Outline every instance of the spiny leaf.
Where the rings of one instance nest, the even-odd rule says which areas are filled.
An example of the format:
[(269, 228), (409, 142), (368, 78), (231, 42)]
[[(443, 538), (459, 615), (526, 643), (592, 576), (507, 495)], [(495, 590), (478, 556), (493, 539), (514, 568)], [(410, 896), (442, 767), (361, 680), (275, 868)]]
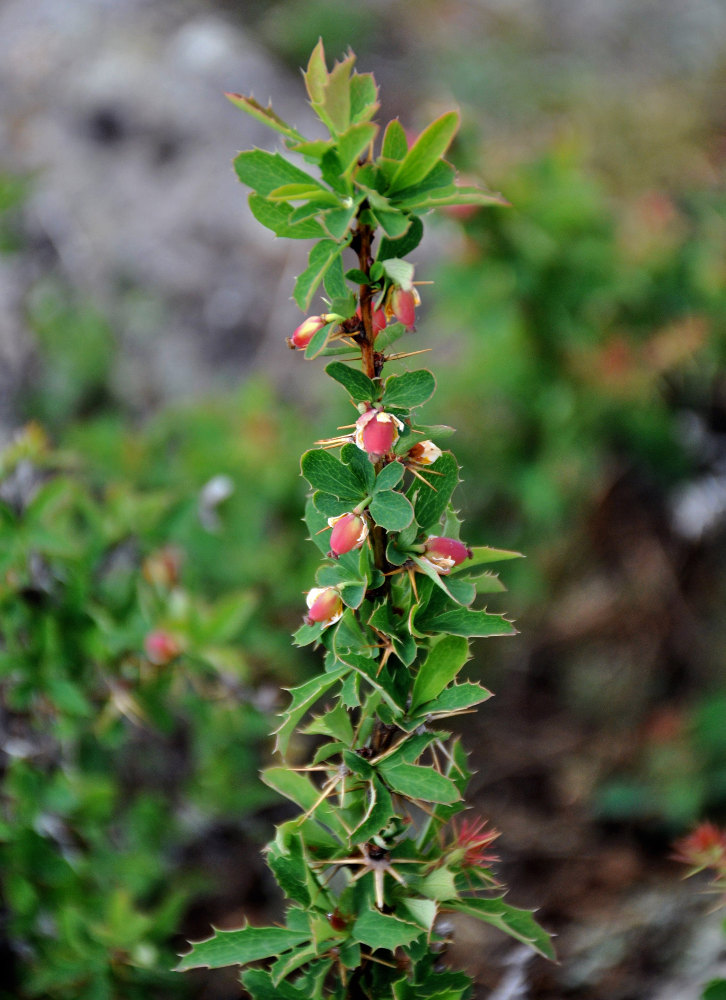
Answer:
[(182, 971), (194, 968), (206, 967), (212, 969), (237, 964), (241, 965), (285, 952), (309, 940), (309, 933), (293, 931), (286, 928), (272, 927), (253, 927), (248, 925), (240, 929), (229, 931), (217, 930), (212, 938), (193, 944), (191, 952), (181, 958), (177, 970)]
[(531, 911), (516, 908), (505, 903), (501, 898), (495, 899), (468, 898), (449, 902), (446, 907), (467, 914), (498, 927), (516, 939), (527, 945), (547, 958), (552, 959), (556, 958), (549, 934), (536, 922)]
[(412, 695), (412, 709), (437, 697), (457, 675), (468, 658), (469, 652), (468, 643), (464, 637), (449, 635), (440, 639), (432, 648), (419, 670), (415, 680)]
[(266, 108), (259, 104), (252, 95), (248, 97), (236, 93), (226, 92), (225, 95), (235, 106), (249, 114), (257, 120), (279, 132), (292, 140), (304, 142), (305, 138), (295, 129), (289, 125), (274, 112), (270, 104)]
[(421, 134), (406, 155), (391, 182), (391, 191), (398, 191), (414, 185), (423, 180), (445, 153), (458, 129), (460, 115), (456, 112), (448, 112), (431, 123)]

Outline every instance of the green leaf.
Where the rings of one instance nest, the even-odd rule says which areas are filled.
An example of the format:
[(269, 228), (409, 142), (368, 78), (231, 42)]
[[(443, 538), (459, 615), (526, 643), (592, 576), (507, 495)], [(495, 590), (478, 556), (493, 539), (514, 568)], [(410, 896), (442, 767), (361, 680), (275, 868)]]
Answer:
[(457, 112), (448, 112), (434, 121), (423, 131), (402, 161), (391, 182), (390, 191), (398, 191), (420, 183), (436, 165), (440, 158), (444, 155), (459, 127), (459, 116)]
[(261, 195), (266, 197), (276, 189), (288, 184), (301, 184), (321, 190), (325, 190), (314, 178), (288, 161), (278, 153), (271, 153), (263, 150), (255, 149), (239, 153), (234, 160), (234, 166), (239, 180)]
[(361, 822), (354, 830), (352, 836), (353, 841), (357, 843), (365, 842), (380, 833), (396, 813), (389, 790), (377, 776), (369, 783), (369, 794), (366, 812)]
[(276, 986), (269, 971), (258, 969), (250, 969), (242, 973), (241, 982), (253, 1000), (311, 1000), (308, 992), (297, 988), (288, 982), (283, 982)]
[[(350, 507), (350, 501), (346, 500), (341, 500), (331, 494), (318, 491), (312, 496), (312, 501), (315, 508), (325, 518), (338, 516), (349, 511)], [(327, 554), (327, 548), (328, 544), (327, 539), (323, 539), (318, 546), (324, 554)], [(325, 522), (321, 522), (320, 527), (321, 529)], [(311, 536), (315, 540), (313, 532)]]
[(316, 182), (312, 181), (304, 183), (289, 183), (276, 188), (267, 195), (268, 200), (275, 202), (298, 201), (305, 201), (311, 203), (313, 208), (333, 205), (340, 208), (340, 201), (339, 197)]
[(224, 95), (238, 108), (249, 114), (257, 120), (289, 138), (298, 141), (305, 141), (303, 136), (276, 114), (270, 105), (263, 107), (252, 96), (248, 97), (235, 93), (228, 92)]
[(441, 188), (413, 193), (408, 197), (397, 198), (395, 202), (408, 211), (419, 211), (442, 207), (461, 205), (482, 206), (497, 205), (505, 207), (509, 206), (509, 202), (499, 193), (487, 192), (474, 187), (462, 187), (452, 184)]
[(346, 581), (340, 584), (338, 588), (343, 602), (349, 607), (355, 609), (359, 607), (364, 599), (367, 587), (367, 581)]
[(374, 382), (362, 372), (341, 362), (334, 362), (326, 366), (325, 370), (328, 375), (343, 386), (355, 402), (363, 402), (368, 403), (378, 398), (379, 391)]
[(285, 895), (305, 908), (310, 906), (311, 898), (309, 889), (307, 884), (310, 877), (310, 871), (302, 852), (302, 847), (299, 836), (289, 838), (289, 843), (284, 846), (279, 844), (279, 835), (267, 851), (267, 862), (278, 884)]
[(373, 489), (375, 480), (375, 470), (367, 454), (352, 443), (346, 443), (341, 449), (340, 455), (341, 459), (350, 469), (357, 478), (360, 487), (366, 495)]
[(353, 934), (355, 938), (375, 951), (381, 949), (392, 951), (399, 947), (407, 946), (418, 937), (425, 933), (420, 926), (400, 919), (394, 916), (381, 913), (378, 909), (372, 908), (363, 911), (353, 925)]
[(707, 985), (702, 995), (702, 1000), (726, 1000), (726, 979), (716, 979), (710, 981)]
[(376, 125), (369, 123), (354, 124), (354, 125), (338, 137), (336, 147), (341, 166), (341, 173), (346, 177), (357, 163), (360, 156), (370, 145), (374, 140), (378, 130)]
[(300, 720), (323, 694), (336, 684), (343, 677), (347, 670), (340, 668), (335, 671), (317, 675), (301, 685), (287, 690), (291, 697), (291, 702), (287, 709), (282, 713), (283, 721), (275, 732), (276, 738), (275, 750), (283, 755), (286, 753), (290, 738)]
[(359, 502), (366, 495), (356, 474), (328, 451), (321, 449), (313, 449), (303, 454), (301, 461), (301, 468), (302, 474), (314, 489), (336, 496), (340, 499)]
[(403, 762), (391, 764), (384, 760), (378, 766), (378, 770), (391, 788), (408, 799), (447, 804), (458, 802), (461, 797), (453, 782), (433, 768)]
[[(415, 922), (430, 932), (432, 930), (434, 922), (438, 913), (438, 907), (432, 899), (420, 899), (413, 897), (403, 897), (400, 901), (399, 906), (406, 910)], [(418, 991), (414, 991), (414, 995), (418, 998)]]
[(273, 982), (278, 987), (282, 981), (298, 968), (314, 959), (318, 950), (316, 944), (313, 942), (298, 947), (289, 955), (284, 954), (272, 965), (270, 970)]
[(351, 120), (351, 108), (350, 77), (355, 58), (352, 53), (343, 60), (335, 63), (326, 83), (324, 100), (318, 110), (322, 110), (325, 116), (325, 120), (330, 123), (331, 130), (339, 135), (349, 128)]
[(395, 690), (387, 669), (381, 670), (380, 665), (376, 660), (359, 655), (349, 649), (340, 649), (336, 648), (336, 654), (341, 661), (349, 666), (362, 676), (373, 689), (381, 694), (383, 698), (396, 715), (400, 715), (404, 711), (400, 693)]
[(400, 407), (408, 409), (422, 405), (432, 397), (435, 391), (436, 383), (434, 376), (429, 370), (422, 369), (406, 372), (400, 375), (392, 375), (386, 381), (382, 401), (385, 407)]
[(423, 236), (424, 228), (420, 218), (416, 216), (411, 218), (409, 228), (403, 236), (397, 239), (382, 238), (379, 247), (376, 259), (380, 262), (393, 258), (402, 259), (409, 255), (420, 243)]
[(336, 809), (327, 801), (320, 801), (320, 791), (305, 774), (293, 771), (286, 767), (270, 767), (261, 772), (262, 781), (280, 794), (294, 802), (305, 812), (314, 810), (315, 819), (329, 828), (344, 843), (347, 839), (347, 834)]
[(310, 57), (305, 73), (303, 74), (306, 88), (312, 104), (318, 104), (323, 101), (328, 77), (325, 55), (322, 39), (319, 39)]
[(369, 620), (369, 624), (392, 639), (395, 654), (405, 666), (410, 666), (417, 654), (417, 647), (415, 641), (408, 631), (406, 617), (394, 615), (389, 602), (382, 602), (375, 610)]
[(405, 131), (398, 118), (389, 121), (384, 134), (381, 152), (381, 155), (385, 158), (401, 162), (406, 156), (408, 152), (408, 142)]
[(432, 900), (441, 901), (456, 899), (458, 895), (455, 884), (455, 879), (451, 870), (445, 867), (437, 867), (427, 875), (416, 879), (413, 886), (420, 894)]
[[(416, 497), (414, 503), (414, 512), (416, 520), (425, 533), (437, 526), (448, 505), (452, 493), (459, 481), (459, 469), (456, 460), (451, 452), (445, 452), (427, 469), (421, 470), (421, 475), (433, 488), (418, 484)], [(427, 477), (429, 471), (435, 474)]]
[(393, 323), (387, 325), (377, 336), (375, 344), (376, 350), (382, 352), (398, 340), (407, 332), (405, 327), (400, 323)]
[(320, 716), (314, 718), (303, 731), (307, 733), (315, 733), (332, 737), (347, 745), (353, 743), (353, 731), (348, 712), (339, 704)]
[(270, 202), (261, 195), (251, 193), (248, 200), (253, 216), (264, 226), (280, 237), (296, 239), (319, 239), (325, 235), (325, 231), (318, 221), (311, 219), (293, 225), (290, 220), (294, 210), (290, 205)]
[(476, 546), (471, 549), (472, 553), (472, 557), (467, 559), (451, 572), (458, 573), (464, 571), (468, 571), (475, 566), (500, 561), (509, 560), (517, 558), (523, 558), (521, 553), (514, 551), (498, 549), (486, 546)]
[(307, 311), (317, 288), (335, 259), (340, 256), (341, 249), (339, 244), (333, 240), (322, 239), (310, 251), (308, 266), (297, 279), (295, 286), (294, 298), (301, 310)]
[(413, 521), (414, 511), (410, 502), (402, 494), (392, 490), (382, 490), (374, 495), (369, 508), (370, 513), (376, 523), (388, 531), (399, 531), (407, 527)]
[(550, 935), (536, 922), (531, 911), (516, 908), (505, 903), (501, 898), (492, 899), (468, 898), (449, 902), (447, 908), (470, 915), (495, 926), (549, 959), (555, 959), (555, 953), (551, 943)]
[(373, 217), (383, 230), (388, 238), (396, 240), (402, 238), (408, 230), (412, 219), (406, 214), (392, 207), (388, 209), (371, 206), (370, 210)]
[(391, 281), (408, 292), (413, 286), (414, 266), (408, 261), (397, 258), (387, 258), (378, 262), (383, 272)]
[(437, 697), (457, 675), (468, 659), (469, 651), (468, 643), (464, 637), (449, 635), (444, 637), (433, 646), (419, 670), (415, 680), (412, 695), (412, 709)]
[(431, 615), (426, 608), (415, 615), (415, 628), (434, 634), (443, 632), (448, 634), (469, 637), (486, 637), (502, 635), (516, 635), (517, 631), (512, 624), (501, 615), (490, 614), (484, 610), (472, 610), (463, 606)]
[(305, 360), (311, 360), (315, 358), (325, 351), (330, 337), (337, 324), (336, 322), (331, 322), (323, 327), (314, 334), (307, 346), (305, 350)]
[(351, 121), (356, 124), (369, 121), (378, 109), (378, 88), (372, 74), (368, 73), (360, 74), (354, 73), (350, 81)]
[(399, 483), (403, 477), (404, 469), (401, 463), (396, 461), (392, 461), (385, 466), (378, 475), (375, 481), (374, 492), (376, 493), (394, 489)]
[[(470, 708), (487, 700), (492, 697), (492, 693), (477, 683), (471, 682), (465, 682), (461, 684), (455, 684), (443, 691), (437, 698), (419, 705), (416, 710), (417, 716), (444, 716)], [(446, 638), (456, 638), (454, 635)]]
[(341, 242), (348, 232), (351, 224), (355, 217), (358, 207), (357, 202), (340, 208), (329, 209), (321, 214), (321, 218), (326, 229), (330, 236), (338, 242)]
[(309, 933), (293, 931), (286, 928), (270, 927), (253, 927), (248, 925), (240, 929), (229, 931), (216, 930), (214, 937), (200, 942), (193, 943), (191, 952), (182, 957), (177, 969), (183, 971), (194, 968), (206, 967), (212, 969), (237, 964), (241, 965), (280, 954), (298, 946), (309, 940)]

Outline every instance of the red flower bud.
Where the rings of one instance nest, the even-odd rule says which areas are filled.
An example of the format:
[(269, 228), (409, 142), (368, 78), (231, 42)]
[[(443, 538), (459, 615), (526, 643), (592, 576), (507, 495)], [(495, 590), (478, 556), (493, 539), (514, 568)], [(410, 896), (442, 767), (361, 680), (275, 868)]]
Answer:
[(356, 423), (355, 442), (358, 448), (366, 452), (372, 461), (376, 461), (390, 452), (399, 436), (399, 431), (403, 429), (403, 424), (395, 415), (375, 409), (369, 409), (359, 417)]
[(427, 559), (435, 566), (439, 573), (446, 574), (454, 567), (473, 555), (472, 550), (462, 542), (455, 539), (439, 536), (429, 536), (426, 541), (425, 548)]
[(368, 525), (365, 519), (357, 514), (351, 512), (328, 519), (328, 523), (332, 528), (330, 543), (331, 554), (336, 557), (362, 547), (369, 533)]
[(150, 662), (159, 666), (167, 665), (181, 653), (181, 647), (178, 641), (166, 631), (160, 630), (154, 630), (146, 635), (144, 642), (144, 649)]
[[(380, 331), (387, 325), (387, 319), (385, 311), (381, 308), (372, 311), (372, 328), (373, 338), (375, 339)], [(361, 319), (361, 310), (359, 305), (356, 310), (356, 314), (359, 319)]]
[(307, 594), (306, 601), (309, 611), (305, 619), (306, 624), (311, 625), (315, 623), (320, 623), (327, 627), (339, 620), (343, 613), (343, 606), (341, 597), (337, 589), (333, 587), (313, 588)]
[(395, 317), (396, 320), (404, 325), (408, 331), (414, 330), (415, 318), (415, 309), (420, 303), (420, 298), (415, 288), (405, 290), (398, 286), (394, 286), (388, 296), (386, 304), (386, 313)]
[(314, 335), (327, 324), (328, 320), (326, 316), (319, 315), (309, 317), (300, 324), (295, 330), (289, 340), (291, 346), (298, 349), (305, 349)]

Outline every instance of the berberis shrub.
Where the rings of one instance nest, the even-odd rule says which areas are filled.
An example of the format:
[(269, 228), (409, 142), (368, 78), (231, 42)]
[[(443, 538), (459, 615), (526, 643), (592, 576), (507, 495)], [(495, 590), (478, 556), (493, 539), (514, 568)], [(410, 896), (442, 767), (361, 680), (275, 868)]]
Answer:
[[(420, 217), (438, 206), (502, 204), (500, 196), (456, 183), (454, 170), (443, 158), (457, 130), (458, 114), (450, 112), (433, 121), (411, 145), (398, 119), (388, 123), (376, 158), (378, 91), (372, 75), (353, 73), (353, 53), (329, 70), (319, 42), (304, 74), (310, 101), (330, 137), (311, 141), (251, 98), (230, 94), (232, 102), (282, 135), (288, 150), (317, 172), (315, 177), (280, 154), (254, 149), (236, 157), (238, 178), (254, 190), (249, 201), (254, 217), (280, 237), (315, 241), (293, 294), (299, 307), (308, 312), (322, 282), (326, 311), (306, 319), (291, 335), (290, 344), (308, 359), (335, 356), (324, 370), (348, 395), (356, 414), (349, 424), (302, 455), (301, 472), (312, 488), (304, 516), (311, 536), (323, 556), (295, 643), (321, 647), (323, 670), (295, 689), (275, 735), (282, 762), (263, 773), (266, 783), (301, 808), (299, 816), (280, 825), (267, 851), (268, 864), (289, 902), (284, 925), (223, 931), (194, 946), (179, 967), (243, 965), (242, 984), (255, 1000), (342, 998), (461, 1000), (472, 995), (471, 977), (441, 964), (449, 925), (440, 915), (458, 911), (494, 925), (550, 958), (550, 940), (528, 911), (509, 906), (490, 868), (495, 832), (479, 817), (460, 818), (469, 774), (464, 748), (441, 725), (490, 697), (480, 684), (458, 678), (469, 656), (469, 638), (513, 635), (510, 620), (475, 606), (477, 596), (504, 590), (489, 566), (517, 554), (460, 540), (460, 523), (451, 499), (460, 477), (457, 461), (442, 445), (452, 428), (424, 425), (418, 414), (437, 386), (430, 370), (397, 364), (419, 353), (391, 349), (414, 325), (419, 297), (409, 256), (424, 233)], [(283, 762), (293, 733), (300, 730), (321, 738), (308, 765), (289, 767)]]

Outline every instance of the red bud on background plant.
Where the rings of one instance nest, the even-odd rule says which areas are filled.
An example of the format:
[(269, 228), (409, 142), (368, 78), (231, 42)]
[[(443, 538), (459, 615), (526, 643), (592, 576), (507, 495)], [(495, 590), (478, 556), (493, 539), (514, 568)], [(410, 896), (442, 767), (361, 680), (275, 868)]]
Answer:
[(336, 517), (328, 518), (328, 525), (332, 527), (330, 542), (330, 553), (336, 558), (348, 552), (361, 548), (368, 536), (369, 530), (366, 520), (354, 512), (348, 512)]
[(403, 423), (394, 415), (381, 410), (369, 409), (356, 420), (355, 443), (357, 447), (366, 452), (372, 460), (376, 461), (390, 452), (399, 436), (399, 431), (403, 429)]
[(471, 558), (473, 554), (471, 549), (461, 541), (445, 537), (432, 535), (427, 538), (425, 544), (425, 552), (429, 562), (433, 564), (440, 573), (445, 574), (468, 558)]
[(312, 588), (307, 595), (306, 602), (309, 610), (305, 620), (306, 624), (311, 625), (315, 623), (320, 623), (327, 627), (338, 621), (343, 613), (343, 606), (341, 597), (337, 589), (332, 587)]
[(176, 638), (166, 631), (159, 629), (148, 633), (144, 640), (144, 650), (150, 662), (158, 666), (163, 666), (168, 664), (180, 654), (182, 648)]

